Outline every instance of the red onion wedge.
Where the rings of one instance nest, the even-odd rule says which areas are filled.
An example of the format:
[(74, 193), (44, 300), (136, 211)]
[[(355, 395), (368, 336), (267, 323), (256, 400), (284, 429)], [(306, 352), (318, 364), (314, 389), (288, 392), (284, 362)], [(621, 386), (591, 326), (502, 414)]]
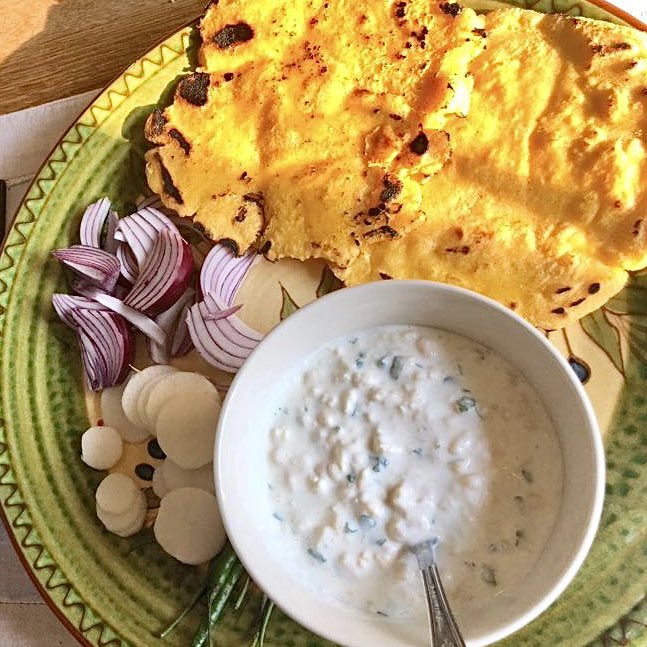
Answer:
[(124, 379), (133, 360), (135, 349), (135, 343), (132, 329), (122, 317), (106, 308), (102, 305), (85, 297), (62, 294), (54, 294), (51, 300), (60, 319), (69, 327), (75, 330), (80, 347), (87, 381), (90, 388), (95, 391), (118, 384)]
[(190, 309), (187, 318), (188, 329), (195, 348), (204, 359), (221, 370), (234, 374), (262, 338), (262, 334), (243, 323), (236, 315), (241, 306), (233, 306), (234, 298), (248, 271), (259, 257), (253, 253), (249, 253), (242, 257), (238, 257), (225, 245), (216, 245), (205, 258), (200, 275), (200, 287), (205, 299)]
[(107, 227), (103, 247), (106, 251), (113, 254), (116, 252), (117, 244), (115, 239), (116, 229), (119, 220), (117, 212), (111, 210), (108, 215), (107, 222)]
[(108, 293), (113, 293), (120, 273), (120, 264), (115, 256), (101, 249), (86, 245), (76, 245), (71, 247), (56, 250), (52, 252), (53, 256), (78, 276)]
[(242, 305), (237, 305), (206, 315), (205, 318), (210, 321), (215, 321), (227, 318), (231, 316), (237, 312), (242, 308)]
[(132, 289), (125, 299), (123, 303), (151, 316), (159, 314), (168, 308), (179, 299), (186, 290), (189, 284), (193, 270), (193, 259), (190, 248), (175, 228), (171, 229), (162, 229), (157, 235), (153, 248), (140, 266), (140, 272)]
[(130, 327), (122, 317), (108, 310), (79, 309), (72, 312), (72, 317), (76, 324), (77, 339), (81, 348), (82, 359), (88, 385), (94, 392), (119, 384), (125, 377), (134, 358), (135, 346), (134, 336)]
[(121, 316), (132, 324), (152, 340), (162, 345), (166, 344), (166, 333), (156, 324), (154, 320), (134, 308), (127, 305), (119, 299), (113, 296), (107, 294), (79, 280), (73, 282), (73, 289), (80, 294), (100, 304), (105, 308)]
[(115, 234), (115, 239), (131, 251), (137, 267), (141, 270), (142, 266), (152, 251), (159, 232), (165, 229), (170, 229), (177, 232), (177, 229), (170, 219), (161, 212), (152, 208), (145, 207), (136, 212), (119, 220)]
[[(114, 236), (118, 218), (116, 212), (112, 211), (110, 201), (106, 196), (88, 206), (85, 211), (80, 224), (80, 241), (82, 245), (98, 248), (102, 248), (113, 254), (115, 247)], [(107, 222), (107, 226), (104, 241), (102, 246), (102, 235)]]
[(187, 321), (187, 316), (190, 305), (187, 305), (180, 314), (179, 320), (171, 341), (171, 357), (180, 357), (189, 353), (194, 347), (189, 331)]
[(249, 269), (259, 260), (260, 256), (252, 252), (238, 258), (231, 250), (223, 245), (216, 245), (209, 253), (203, 263), (200, 275), (200, 285), (203, 295), (211, 294), (229, 306), (231, 306), (238, 290)]
[(149, 339), (148, 347), (151, 358), (156, 364), (168, 364), (170, 357), (186, 354), (191, 348), (191, 343), (186, 344), (185, 339), (190, 339), (186, 325), (186, 312), (193, 302), (196, 291), (189, 287), (182, 296), (169, 308), (156, 317), (155, 322), (167, 335), (166, 343), (162, 345)]
[(197, 351), (208, 362), (217, 368), (226, 372), (234, 373), (240, 368), (245, 360), (260, 341), (263, 335), (249, 327), (233, 314), (214, 318), (229, 308), (222, 301), (218, 302), (212, 295), (207, 294), (203, 301), (190, 308), (187, 317), (187, 322), (191, 338)]
[(126, 245), (118, 244), (115, 253), (119, 261), (122, 276), (131, 284), (135, 282), (138, 274), (137, 262), (130, 248)]
[(52, 294), (52, 303), (55, 310), (61, 321), (69, 327), (74, 329), (76, 325), (74, 318), (72, 316), (72, 312), (81, 309), (106, 310), (105, 306), (85, 297), (58, 293)]

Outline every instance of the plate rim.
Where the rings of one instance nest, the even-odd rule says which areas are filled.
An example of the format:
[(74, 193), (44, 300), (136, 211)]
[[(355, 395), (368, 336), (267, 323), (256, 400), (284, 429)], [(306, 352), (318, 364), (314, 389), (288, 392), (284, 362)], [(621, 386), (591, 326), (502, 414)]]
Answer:
[[(126, 67), (101, 89), (70, 123), (68, 127), (44, 158), (27, 190), (25, 196), (7, 224), (6, 229), (0, 243), (0, 258), (5, 255), (7, 249), (23, 247), (28, 243), (28, 237), (18, 231), (24, 240), (8, 246), (10, 236), (16, 229), (16, 222), (23, 209), (27, 209), (34, 218), (29, 222), (34, 222), (38, 218), (26, 204), (31, 200), (43, 200), (48, 193), (39, 186), (44, 171), (49, 165), (55, 152), (64, 144), (71, 133), (76, 131), (80, 121), (86, 113), (91, 115), (95, 123), (90, 127), (96, 129), (99, 125), (99, 121), (92, 110), (101, 98), (106, 97), (109, 104), (108, 108), (96, 107), (109, 112), (114, 108), (111, 93), (119, 94), (125, 101), (131, 93), (126, 76), (140, 79), (147, 76), (142, 64), (141, 71), (137, 72), (135, 68), (146, 61), (158, 67), (161, 65), (151, 58), (165, 46), (178, 56), (184, 55), (189, 45), (190, 30), (197, 25), (201, 16), (190, 20), (180, 27), (169, 33)], [(0, 501), (0, 520), (23, 569), (47, 606), (73, 637), (84, 647), (94, 647), (93, 643), (88, 640), (83, 633), (63, 611), (37, 577), (25, 553), (21, 548), (5, 509), (6, 501), (3, 497)], [(647, 33), (647, 22), (606, 0), (584, 0), (589, 4), (605, 11), (636, 29)], [(104, 643), (99, 641), (102, 646), (128, 644), (121, 635)], [(180, 53), (168, 45), (168, 41), (178, 37), (184, 45)], [(108, 625), (102, 618), (98, 623), (88, 628), (86, 632), (101, 626), (100, 635)], [(78, 624), (82, 625), (88, 603), (84, 600), (71, 606), (83, 606), (83, 614)], [(0, 485), (10, 485), (2, 482), (11, 467), (0, 474)], [(124, 83), (126, 94), (115, 87), (120, 80)], [(70, 592), (76, 588), (65, 577), (65, 585)], [(35, 187), (42, 194), (35, 198), (30, 196)], [(19, 490), (18, 484), (13, 484), (14, 489), (6, 500)], [(0, 454), (8, 453), (9, 447), (5, 445)], [(616, 621), (620, 623), (625, 616), (631, 613), (631, 609), (623, 616)], [(28, 509), (24, 503), (19, 503), (23, 510)], [(60, 569), (54, 564), (52, 573)], [(4, 421), (0, 419), (0, 424), (4, 425)], [(9, 284), (4, 289), (9, 290)], [(165, 63), (162, 55), (161, 62)]]

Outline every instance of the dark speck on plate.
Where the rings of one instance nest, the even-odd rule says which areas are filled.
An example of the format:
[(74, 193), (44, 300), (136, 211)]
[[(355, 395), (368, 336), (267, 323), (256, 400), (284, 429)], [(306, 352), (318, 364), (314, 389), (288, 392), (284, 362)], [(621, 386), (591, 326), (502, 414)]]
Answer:
[(149, 455), (153, 458), (157, 459), (162, 460), (166, 458), (166, 454), (161, 448), (156, 438), (152, 438), (148, 443), (147, 448)]
[(153, 466), (147, 463), (139, 463), (135, 468), (135, 474), (141, 479), (146, 481), (150, 481), (152, 480), (155, 469)]

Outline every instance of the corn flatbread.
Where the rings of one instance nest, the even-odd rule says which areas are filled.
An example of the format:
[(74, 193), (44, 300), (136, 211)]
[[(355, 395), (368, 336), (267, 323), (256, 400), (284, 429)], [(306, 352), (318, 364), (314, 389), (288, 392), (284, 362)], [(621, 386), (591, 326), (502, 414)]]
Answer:
[(452, 140), (453, 159), (424, 186), (421, 207), (426, 219), (415, 231), (390, 242), (363, 248), (359, 256), (348, 268), (335, 271), (349, 285), (382, 278), (422, 278), (457, 284), (496, 298), (542, 328), (558, 328), (593, 311), (624, 286), (629, 272), (647, 266), (647, 156), (645, 150), (647, 119), (647, 35), (632, 29), (590, 20), (514, 9), (491, 12), (486, 19), (488, 49), (473, 63), (474, 87), (468, 119), (455, 119), (445, 126)]
[(147, 153), (147, 176), (150, 187), (178, 214), (193, 217), (214, 240), (230, 240), (240, 254), (253, 245), (272, 259), (288, 256), (296, 259), (322, 258), (342, 268), (350, 263), (362, 247), (405, 234), (426, 219), (422, 205), (424, 183), (443, 168), (452, 155), (452, 145), (443, 125), (450, 116), (467, 114), (472, 86), (470, 63), (484, 48), (483, 18), (453, 2), (365, 0), (278, 0), (274, 2), (221, 1), (210, 6), (201, 24), (200, 70), (179, 82), (173, 105), (150, 116), (145, 134), (157, 146)]

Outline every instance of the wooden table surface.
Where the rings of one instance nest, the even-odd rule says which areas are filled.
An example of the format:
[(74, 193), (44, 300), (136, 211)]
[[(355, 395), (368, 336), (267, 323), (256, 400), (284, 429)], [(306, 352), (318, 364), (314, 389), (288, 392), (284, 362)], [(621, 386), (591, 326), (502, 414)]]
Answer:
[(104, 86), (126, 67), (157, 43), (200, 14), (206, 5), (208, 0), (0, 0), (0, 115)]

